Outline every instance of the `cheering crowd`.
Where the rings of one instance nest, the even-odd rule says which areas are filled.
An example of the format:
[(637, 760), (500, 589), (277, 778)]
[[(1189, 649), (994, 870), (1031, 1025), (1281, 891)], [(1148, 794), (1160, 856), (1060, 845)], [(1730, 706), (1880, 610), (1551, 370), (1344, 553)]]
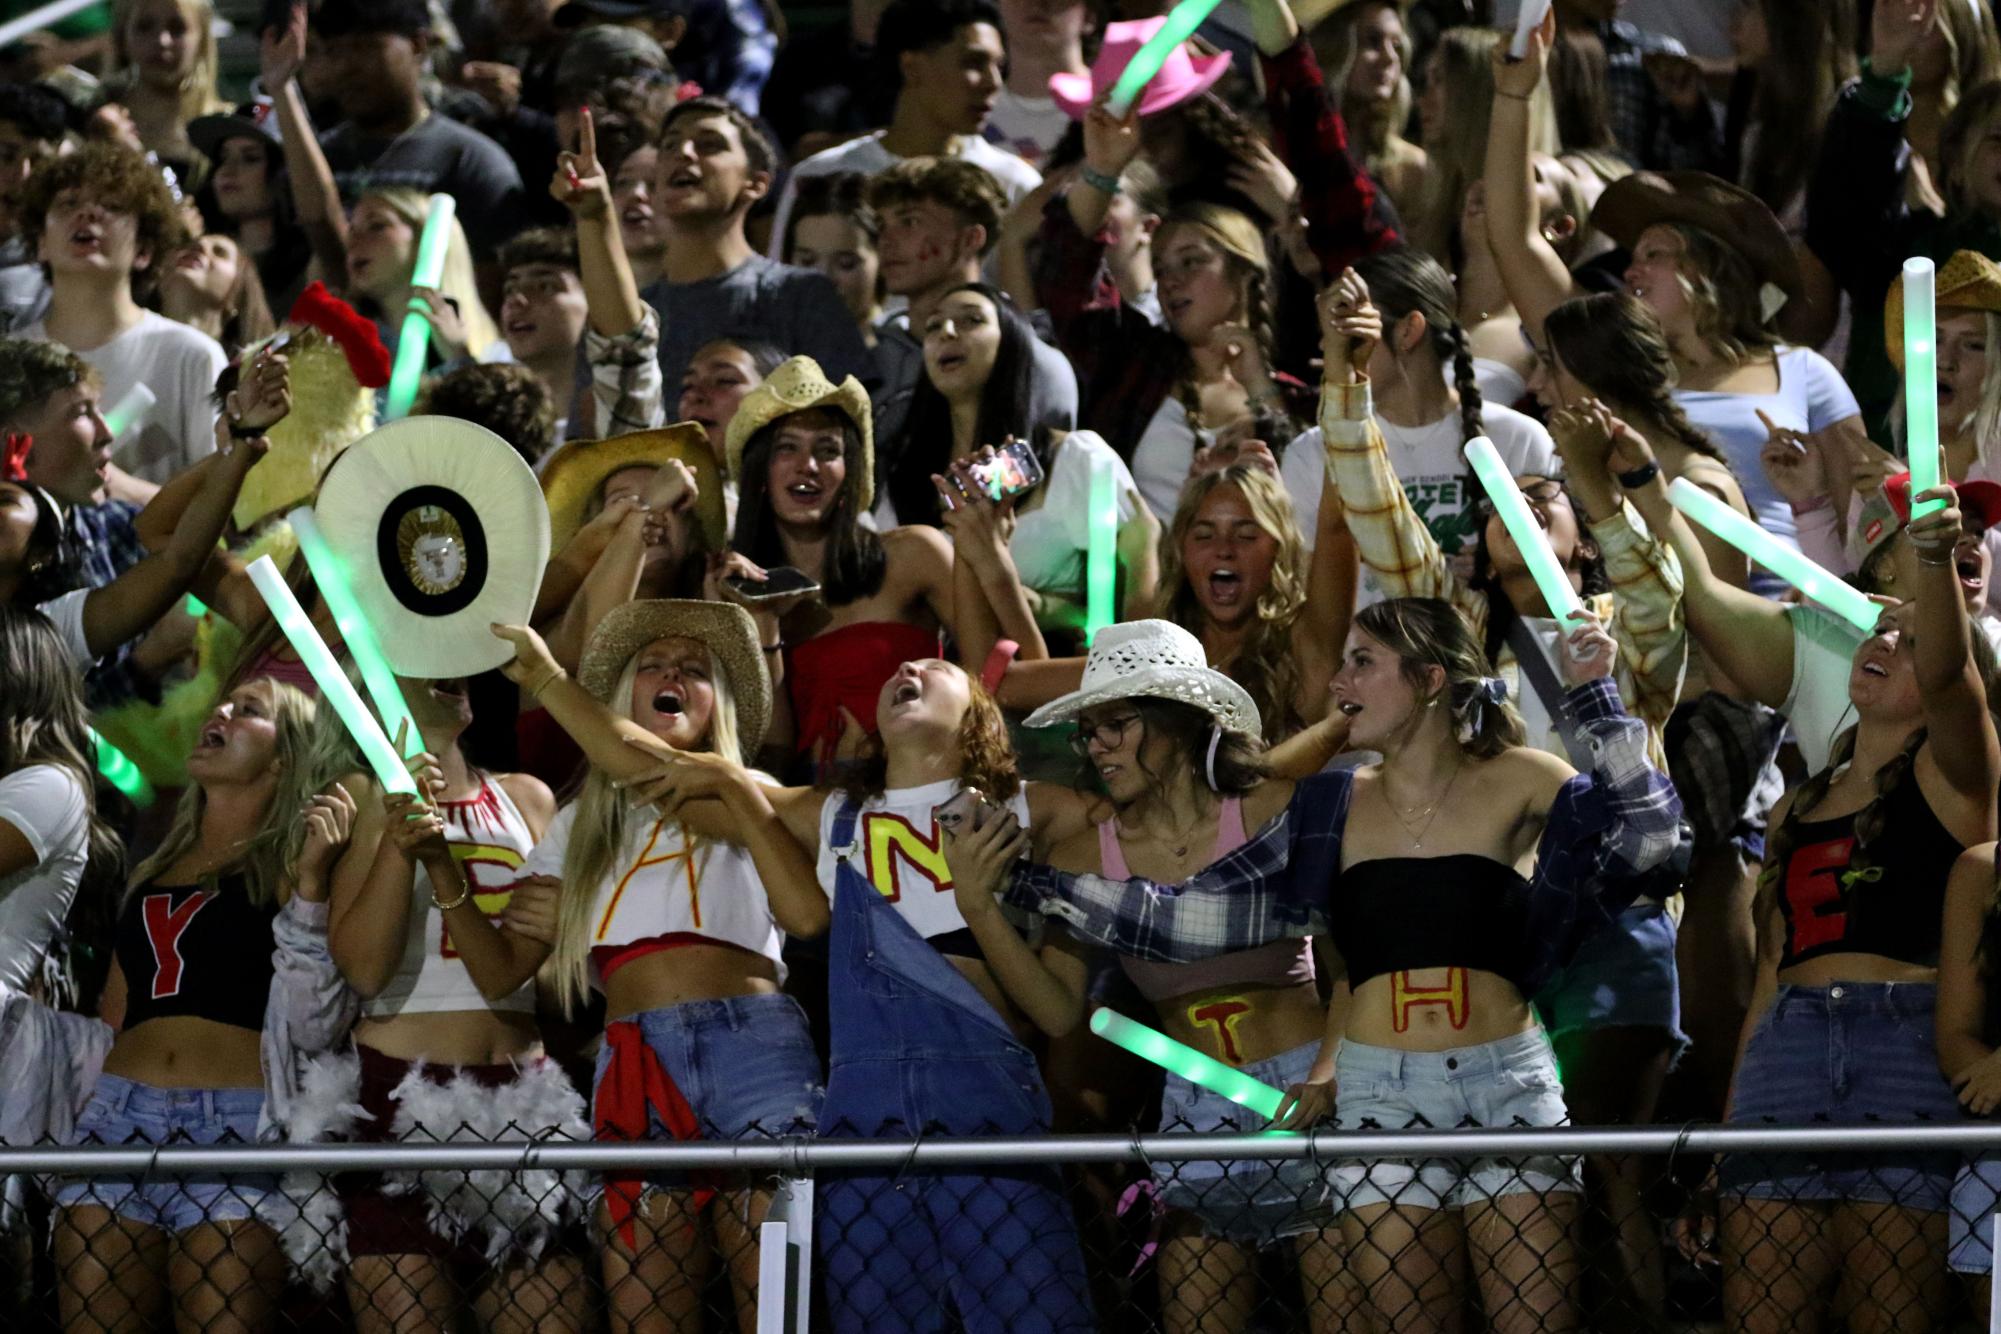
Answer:
[[(653, 1141), (1651, 1125), (1950, 1124), (2001, 1112), (2000, 811), (2001, 35), (1987, 0), (1446, 0), (1225, 0), (1134, 95), (1113, 92), (1172, 8), (1155, 0), (856, 0), (814, 26), (753, 0), (111, 0), (0, 52), (0, 1145)], [(1988, 1307), (2001, 1154), (1735, 1152), (1670, 1165), (1628, 1154), (1189, 1160), (1132, 1172), (1013, 1164), (821, 1174), (813, 1192), (814, 1324), (845, 1330), (1658, 1330), (1692, 1283), (1728, 1330), (1927, 1331)], [(0, 1176), (0, 1305), (13, 1329), (759, 1329), (760, 1235), (777, 1183), (747, 1172), (576, 1171), (518, 1169)], [(1914, 486), (1906, 450), (1934, 414), (1905, 400), (1905, 259), (1935, 261), (1938, 487)], [(1283, 1091), (1272, 1119), (1093, 1035), (1104, 1007)], [(1867, 595), (1822, 605), (1682, 510), (1694, 493)], [(1540, 533), (1511, 529), (1465, 452), (1487, 441)], [(301, 632), (376, 706), (386, 745), (365, 744)]]

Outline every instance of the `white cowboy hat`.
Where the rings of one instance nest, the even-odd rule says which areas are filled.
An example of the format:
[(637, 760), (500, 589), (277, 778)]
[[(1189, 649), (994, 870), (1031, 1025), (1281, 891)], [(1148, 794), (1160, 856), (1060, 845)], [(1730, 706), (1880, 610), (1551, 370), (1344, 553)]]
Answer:
[(1246, 691), (1228, 676), (1208, 666), (1202, 644), (1193, 634), (1170, 621), (1151, 619), (1111, 625), (1100, 631), (1089, 652), (1079, 689), (1038, 708), (1025, 721), (1026, 726), (1040, 728), (1071, 720), (1087, 709), (1114, 700), (1142, 697), (1177, 701), (1202, 709), (1225, 729), (1260, 736), (1261, 720), (1257, 706)]

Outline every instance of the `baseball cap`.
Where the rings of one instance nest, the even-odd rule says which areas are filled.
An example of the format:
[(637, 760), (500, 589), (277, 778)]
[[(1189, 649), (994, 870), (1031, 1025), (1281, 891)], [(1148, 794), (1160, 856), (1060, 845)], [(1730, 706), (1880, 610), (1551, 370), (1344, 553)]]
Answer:
[[(1848, 553), (1855, 568), (1860, 570), (1869, 559), (1909, 524), (1911, 508), (1910, 473), (1904, 472), (1885, 479), (1881, 487), (1866, 500), (1849, 537)], [(2001, 525), (2001, 484), (1982, 480), (1971, 480), (1955, 484), (1959, 507), (1963, 515), (1979, 524), (1983, 530)]]

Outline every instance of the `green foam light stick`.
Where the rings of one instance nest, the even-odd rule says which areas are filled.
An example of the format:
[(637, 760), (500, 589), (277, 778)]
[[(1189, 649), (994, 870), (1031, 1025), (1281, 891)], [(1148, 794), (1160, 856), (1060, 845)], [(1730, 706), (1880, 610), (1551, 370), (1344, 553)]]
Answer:
[(400, 757), (352, 685), (269, 556), (261, 557), (250, 565), (247, 572), (284, 635), (320, 688), (323, 703), (332, 705), (358, 745), (380, 783), (390, 791), (416, 794), (416, 786)]
[(1522, 557), (1547, 606), (1549, 614), (1569, 630), (1572, 613), (1582, 610), (1580, 599), (1509, 470), (1488, 438), (1481, 436), (1467, 442), (1463, 451)]
[(139, 807), (151, 806), (155, 794), (148, 780), (133, 760), (94, 729), (89, 732), (96, 748), (96, 762), (99, 774), (117, 790)]
[[(1922, 257), (1907, 259), (1902, 269), (1905, 394), (1910, 496), (1914, 497), (1940, 483), (1940, 449), (1936, 379), (1935, 268), (1932, 260)], [(1911, 517), (1915, 519), (1944, 508), (1944, 501), (1933, 500), (1912, 505)]]
[(1285, 1097), (1283, 1092), (1110, 1009), (1101, 1007), (1092, 1014), (1089, 1025), (1092, 1032), (1137, 1056), (1269, 1119), (1275, 1119)]
[(1167, 15), (1160, 28), (1139, 48), (1115, 83), (1108, 103), (1113, 116), (1123, 119), (1149, 82), (1159, 71), (1172, 51), (1195, 33), (1221, 0), (1182, 0)]
[(1707, 529), (1772, 573), (1866, 633), (1874, 633), (1882, 608), (1868, 597), (1723, 502), (1684, 478), (1675, 480), (1668, 488), (1669, 501), (1692, 521)]
[(1115, 471), (1111, 457), (1094, 458), (1089, 494), (1089, 529), (1086, 566), (1086, 614), (1085, 636), (1087, 645), (1094, 641), (1098, 632), (1115, 621), (1114, 598), (1116, 578), (1116, 541), (1119, 523)]
[[(430, 341), (431, 326), (426, 316), (428, 308), (421, 298), (413, 297), (401, 327), (387, 397), (387, 418), (393, 420), (407, 416), (415, 402)], [(454, 223), (455, 198), (439, 192), (430, 196), (411, 279), (411, 286), (436, 288), (441, 278)]]
[(301, 505), (287, 515), (318, 589), (349, 653), (356, 663), (386, 736), (404, 735), (410, 755), (421, 752), (423, 741), (377, 638), (349, 584), (346, 568), (319, 529), (311, 506)]

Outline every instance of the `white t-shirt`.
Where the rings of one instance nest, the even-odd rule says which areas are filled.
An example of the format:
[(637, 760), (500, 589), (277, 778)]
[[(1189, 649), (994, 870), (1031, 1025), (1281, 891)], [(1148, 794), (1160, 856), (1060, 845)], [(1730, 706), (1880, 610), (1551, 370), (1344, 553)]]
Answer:
[(84, 604), (94, 589), (85, 588), (76, 590), (39, 605), (36, 609), (50, 620), (79, 671), (84, 672), (94, 667), (96, 660), (90, 649), (83, 622)]
[[(786, 232), (799, 181), (810, 177), (853, 172), (872, 177), (903, 160), (883, 147), (881, 131), (818, 152), (795, 166), (780, 195), (773, 221), (769, 253), (771, 259), (781, 259)], [(974, 135), (955, 140), (956, 155), (988, 172), (999, 183), (1010, 204), (1014, 204), (1041, 184), (1040, 172), (1019, 157)]]
[[(1421, 427), (1400, 427), (1377, 418), (1389, 459), (1411, 503), (1449, 558), (1478, 540), (1466, 480), (1469, 469), (1463, 458), (1461, 420), (1457, 411)], [(1482, 410), (1483, 428), (1513, 476), (1552, 476), (1561, 472), (1553, 442), (1543, 425), (1508, 407), (1487, 403)], [(1281, 463), (1281, 477), (1293, 502), (1295, 519), (1308, 552), (1313, 549), (1318, 511), (1325, 483), (1325, 446), (1317, 426), (1303, 433), (1288, 447)], [(1370, 570), (1363, 568), (1361, 606), (1379, 600), (1382, 595)]]
[(88, 859), (89, 804), (82, 782), (68, 769), (52, 764), (32, 764), (0, 777), (0, 820), (18, 830), (36, 854), (36, 864), (0, 878), (0, 994), (25, 992), (40, 970), (47, 949), (60, 930), (76, 894)]
[(1164, 398), (1145, 428), (1133, 452), (1131, 470), (1141, 497), (1164, 525), (1170, 524), (1191, 469), (1197, 449), (1213, 442), (1215, 432), (1196, 430), (1179, 398), (1171, 394)]
[(1055, 448), (1040, 504), (1019, 516), (1009, 547), (1023, 586), (1042, 592), (1051, 592), (1075, 599), (1082, 594), (1091, 523), (1090, 496), (1092, 474), (1099, 465), (1111, 468), (1121, 526), (1134, 516), (1133, 478), (1125, 463), (1096, 432), (1080, 431), (1067, 435)]
[[(941, 835), (931, 813), (961, 790), (961, 780), (951, 779), (911, 788), (891, 789), (862, 803), (855, 832), (854, 863), (921, 937), (929, 939), (967, 928), (953, 894), (954, 885), (943, 853)], [(833, 897), (838, 859), (833, 843), (834, 823), (848, 797), (834, 792), (823, 803), (819, 824), (819, 849), (815, 866), (822, 889)], [(1020, 791), (1007, 805), (1024, 827), (1030, 824), (1026, 794)]]
[(1475, 383), (1481, 395), (1484, 407), (1511, 407), (1527, 396), (1527, 384), (1523, 376), (1507, 363), (1485, 358), (1475, 357), (1472, 364)]
[(1024, 97), (1003, 86), (999, 93), (984, 132), (987, 141), (1014, 154), (1033, 167), (1039, 170), (1053, 149), (1074, 122), (1046, 92), (1040, 97)]
[(1835, 738), (1856, 720), (1848, 689), (1855, 651), (1865, 637), (1863, 632), (1834, 614), (1816, 606), (1793, 606), (1786, 611), (1793, 630), (1793, 679), (1782, 713), (1788, 718), (1809, 773), (1825, 768)]
[[(121, 403), (135, 386), (144, 384), (156, 399), (137, 431), (127, 427), (114, 442), (114, 462), (134, 476), (160, 485), (214, 451), (214, 428), (217, 415), (211, 400), (215, 382), (228, 362), (221, 346), (204, 333), (150, 311), (142, 312), (140, 322), (97, 349), (77, 353), (97, 371), (103, 382), (100, 405), (107, 414)], [(39, 322), (21, 333), (26, 338), (48, 340), (49, 334)]]

